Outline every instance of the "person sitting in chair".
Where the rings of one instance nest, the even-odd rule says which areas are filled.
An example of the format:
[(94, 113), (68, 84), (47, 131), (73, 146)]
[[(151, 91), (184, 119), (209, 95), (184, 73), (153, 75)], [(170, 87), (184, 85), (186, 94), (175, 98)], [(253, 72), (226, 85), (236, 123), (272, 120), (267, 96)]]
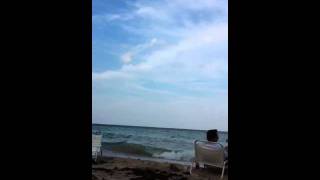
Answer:
[[(218, 131), (217, 129), (211, 129), (213, 130), (208, 130), (207, 133), (207, 141), (212, 142), (218, 142), (219, 138)], [(209, 146), (212, 147), (214, 149), (220, 149), (221, 147), (221, 146), (217, 144), (213, 144)], [(227, 153), (228, 148), (227, 145), (224, 149), (225, 158), (227, 161), (228, 151)], [(199, 168), (199, 164), (197, 162), (196, 167), (197, 168)]]
[[(207, 141), (214, 142), (218, 142), (219, 138), (218, 131), (215, 129), (211, 130), (208, 130), (207, 133)], [(224, 148), (225, 159), (228, 159), (228, 146), (227, 144)], [(221, 147), (217, 145), (216, 148), (220, 148)], [(226, 141), (228, 144), (228, 139)], [(214, 148), (215, 148), (215, 146), (211, 146)]]

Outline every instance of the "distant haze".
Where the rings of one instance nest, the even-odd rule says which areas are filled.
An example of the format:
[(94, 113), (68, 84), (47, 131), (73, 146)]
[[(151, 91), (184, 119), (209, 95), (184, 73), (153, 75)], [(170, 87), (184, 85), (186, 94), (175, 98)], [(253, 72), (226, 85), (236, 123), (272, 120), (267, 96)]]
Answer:
[(93, 0), (93, 13), (92, 17), (93, 25), (93, 83), (92, 87), (93, 93), (93, 123), (142, 126), (208, 130), (206, 129), (218, 129), (223, 132), (228, 130), (228, 45), (227, 1), (223, 0), (156, 0), (152, 1), (146, 0)]

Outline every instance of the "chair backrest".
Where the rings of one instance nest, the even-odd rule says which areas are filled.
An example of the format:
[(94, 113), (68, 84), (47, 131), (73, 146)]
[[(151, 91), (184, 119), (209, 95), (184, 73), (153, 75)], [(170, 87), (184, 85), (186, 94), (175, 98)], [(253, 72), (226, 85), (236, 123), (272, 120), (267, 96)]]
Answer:
[(94, 135), (93, 133), (92, 138), (92, 149), (99, 149), (101, 146), (102, 139), (102, 135)]
[(213, 142), (205, 141), (201, 141), (197, 140), (194, 142), (195, 148), (195, 158), (196, 162), (203, 163), (209, 165), (220, 167), (223, 167), (224, 163), (224, 148), (222, 144)]

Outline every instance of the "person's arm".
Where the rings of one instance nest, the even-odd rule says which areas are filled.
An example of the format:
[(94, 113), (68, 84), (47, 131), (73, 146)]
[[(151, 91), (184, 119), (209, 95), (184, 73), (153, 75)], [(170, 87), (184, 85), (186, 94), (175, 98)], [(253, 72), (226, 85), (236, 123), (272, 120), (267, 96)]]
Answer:
[(228, 146), (225, 146), (224, 149), (224, 153), (226, 161), (228, 158)]

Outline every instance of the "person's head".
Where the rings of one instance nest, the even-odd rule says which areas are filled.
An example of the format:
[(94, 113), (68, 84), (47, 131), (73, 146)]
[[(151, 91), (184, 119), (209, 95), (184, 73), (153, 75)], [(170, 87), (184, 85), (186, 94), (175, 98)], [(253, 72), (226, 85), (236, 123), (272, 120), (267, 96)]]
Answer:
[(207, 139), (208, 141), (217, 142), (219, 140), (218, 131), (215, 129), (211, 130), (208, 130), (207, 133)]

